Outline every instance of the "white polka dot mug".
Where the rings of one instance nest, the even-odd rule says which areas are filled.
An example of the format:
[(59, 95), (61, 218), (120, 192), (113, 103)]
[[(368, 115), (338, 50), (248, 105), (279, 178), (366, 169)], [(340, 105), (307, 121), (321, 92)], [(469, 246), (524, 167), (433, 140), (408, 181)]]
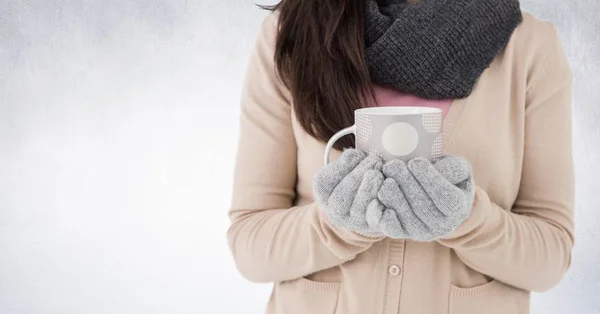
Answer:
[(356, 148), (366, 152), (379, 155), (386, 161), (393, 159), (400, 159), (407, 161), (416, 157), (421, 157), (434, 161), (441, 157), (443, 153), (442, 110), (437, 108), (423, 107), (410, 107), (401, 106), (397, 107), (372, 107), (355, 110), (355, 124), (339, 131), (329, 140), (326, 146), (324, 158), (325, 166), (329, 163), (330, 153), (334, 143), (342, 137), (349, 134), (355, 134), (356, 141)]

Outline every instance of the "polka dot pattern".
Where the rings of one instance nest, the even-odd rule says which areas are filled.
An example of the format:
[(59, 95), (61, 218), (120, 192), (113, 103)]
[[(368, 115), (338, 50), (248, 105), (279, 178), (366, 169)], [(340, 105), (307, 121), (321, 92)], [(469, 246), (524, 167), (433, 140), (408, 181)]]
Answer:
[(443, 153), (443, 134), (439, 134), (434, 141), (431, 152), (433, 161), (435, 161), (442, 157)]
[(430, 133), (435, 133), (439, 132), (442, 125), (442, 114), (440, 113), (425, 113), (421, 115), (422, 123), (426, 131)]
[(368, 153), (369, 155), (373, 155), (378, 156), (378, 157), (383, 159), (384, 158), (383, 154), (376, 150), (372, 149), (368, 149)]
[(372, 132), (372, 128), (370, 119), (368, 115), (361, 114), (357, 114), (355, 119), (356, 129), (357, 130), (355, 135), (356, 137), (356, 141), (359, 143), (367, 143), (367, 142), (371, 136)]

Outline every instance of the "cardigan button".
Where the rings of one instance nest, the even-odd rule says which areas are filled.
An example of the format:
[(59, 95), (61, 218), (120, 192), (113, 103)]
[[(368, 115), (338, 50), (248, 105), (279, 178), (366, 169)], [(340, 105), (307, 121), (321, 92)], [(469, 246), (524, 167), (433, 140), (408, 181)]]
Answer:
[(401, 270), (399, 266), (397, 265), (393, 265), (389, 267), (388, 271), (391, 276), (398, 276), (401, 272)]

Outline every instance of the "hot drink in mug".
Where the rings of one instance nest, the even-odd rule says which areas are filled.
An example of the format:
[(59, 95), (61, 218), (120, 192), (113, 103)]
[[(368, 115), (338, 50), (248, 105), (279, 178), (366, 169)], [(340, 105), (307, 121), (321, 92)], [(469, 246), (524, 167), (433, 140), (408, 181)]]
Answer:
[(385, 161), (393, 159), (400, 159), (407, 161), (416, 157), (422, 157), (434, 161), (443, 155), (442, 110), (437, 108), (423, 107), (409, 107), (401, 106), (397, 107), (372, 107), (355, 110), (355, 124), (339, 131), (327, 142), (323, 163), (328, 164), (331, 150), (335, 142), (344, 135), (355, 134), (356, 141), (356, 148), (372, 154), (377, 154)]

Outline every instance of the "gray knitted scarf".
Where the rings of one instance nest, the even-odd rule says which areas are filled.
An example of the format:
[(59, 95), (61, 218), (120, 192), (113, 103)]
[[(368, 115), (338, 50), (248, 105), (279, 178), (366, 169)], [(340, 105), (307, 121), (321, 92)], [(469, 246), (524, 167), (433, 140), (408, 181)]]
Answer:
[(423, 0), (413, 3), (402, 0), (366, 0), (365, 32), (366, 58), (372, 80), (376, 84), (391, 87), (399, 91), (430, 99), (463, 98), (470, 94), (478, 78), (507, 44), (513, 31), (522, 20), (519, 0)]

